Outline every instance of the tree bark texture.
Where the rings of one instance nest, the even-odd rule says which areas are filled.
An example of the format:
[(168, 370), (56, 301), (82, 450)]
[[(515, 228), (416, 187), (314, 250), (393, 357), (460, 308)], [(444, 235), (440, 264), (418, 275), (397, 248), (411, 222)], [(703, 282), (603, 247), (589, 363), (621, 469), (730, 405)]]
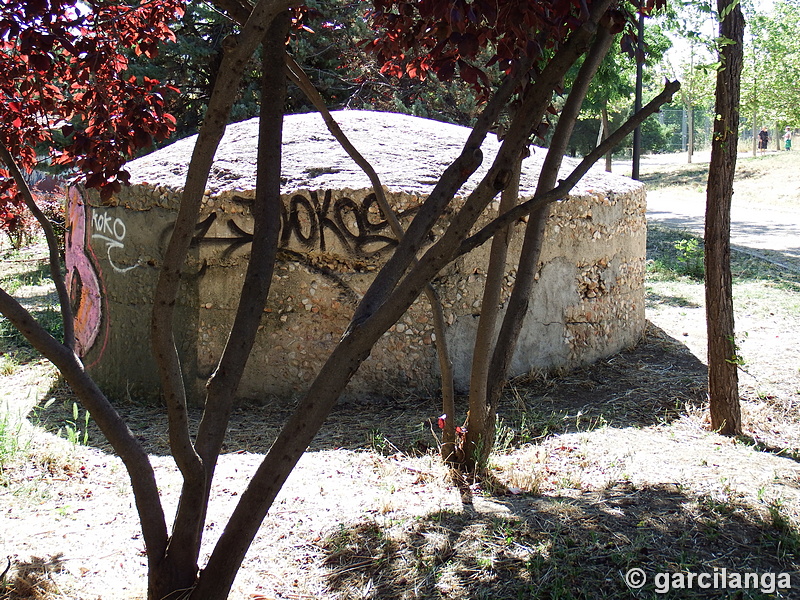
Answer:
[[(528, 312), (529, 298), (538, 268), (546, 223), (549, 215), (549, 206), (544, 206), (531, 214), (526, 230), (520, 255), (515, 282), (488, 370), (485, 393), (481, 399), (471, 397), (470, 415), (465, 446), (465, 452), (468, 468), (475, 469), (486, 464), (494, 443), (496, 409), (510, 366), (525, 316)], [(564, 106), (549, 149), (542, 166), (535, 193), (541, 193), (551, 190), (556, 186), (559, 169), (575, 123), (592, 79), (610, 47), (613, 36), (605, 27), (599, 27), (594, 41), (590, 47)]]
[(709, 168), (705, 230), (705, 283), (708, 342), (709, 395), (712, 427), (727, 435), (741, 434), (741, 418), (738, 390), (738, 361), (735, 336), (730, 259), (730, 212), (737, 155), (738, 137), (740, 82), (743, 59), (742, 51), (744, 20), (738, 3), (731, 9), (731, 0), (718, 0), (718, 13), (725, 16), (720, 25), (720, 37), (733, 41), (722, 48), (721, 55), (721, 66), (717, 73), (715, 115), (711, 162)]
[[(605, 105), (601, 110), (601, 125), (602, 139), (604, 140), (608, 137), (610, 129), (608, 110)], [(612, 153), (610, 150), (605, 156), (605, 171), (610, 173), (612, 170)]]
[(206, 184), (216, 150), (222, 138), (243, 72), (254, 52), (265, 38), (268, 29), (277, 16), (285, 12), (289, 3), (285, 0), (259, 0), (239, 34), (226, 40), (223, 60), (190, 163), (178, 213), (162, 264), (154, 296), (151, 332), (153, 354), (159, 369), (163, 396), (167, 407), (170, 445), (173, 457), (183, 477), (183, 484), (172, 537), (165, 553), (156, 559), (159, 568), (151, 569), (148, 587), (148, 598), (163, 598), (177, 589), (189, 589), (195, 584), (198, 570), (197, 559), (205, 509), (206, 490), (210, 484), (206, 474), (213, 471), (213, 462), (208, 466), (197, 452), (189, 434), (185, 387), (173, 334), (175, 305), (185, 260), (194, 232)]

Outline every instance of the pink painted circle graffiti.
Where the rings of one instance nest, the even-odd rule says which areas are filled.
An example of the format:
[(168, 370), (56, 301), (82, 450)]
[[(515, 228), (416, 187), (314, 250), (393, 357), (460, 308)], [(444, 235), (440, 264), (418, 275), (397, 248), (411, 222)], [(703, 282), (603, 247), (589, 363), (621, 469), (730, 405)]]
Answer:
[[(89, 242), (87, 208), (81, 191), (76, 186), (71, 186), (68, 191), (67, 212), (67, 230), (65, 246), (66, 282), (74, 315), (75, 343), (77, 353), (82, 359), (94, 347), (103, 328), (104, 287), (96, 265), (97, 261)], [(100, 350), (94, 362), (100, 358), (106, 345), (108, 332), (106, 326)]]

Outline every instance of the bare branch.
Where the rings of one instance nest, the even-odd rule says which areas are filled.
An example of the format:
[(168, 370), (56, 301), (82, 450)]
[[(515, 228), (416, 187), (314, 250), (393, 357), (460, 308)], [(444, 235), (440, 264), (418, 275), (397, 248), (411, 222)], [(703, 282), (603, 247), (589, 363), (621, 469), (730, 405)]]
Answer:
[[(348, 154), (365, 173), (370, 180), (379, 206), (398, 241), (403, 239), (405, 232), (398, 218), (389, 203), (377, 172), (349, 140), (329, 111), (322, 97), (300, 66), (287, 54), (287, 72), (290, 78), (305, 94), (322, 116), (330, 132)], [(446, 326), (441, 302), (433, 285), (429, 283), (425, 288), (425, 294), (431, 308), (436, 338), (435, 343), (442, 381), (442, 396), (443, 412), (446, 416), (443, 434), (443, 444), (452, 446), (455, 441), (455, 423), (454, 418), (455, 396), (452, 362), (450, 358), (445, 333)], [(443, 447), (443, 456), (449, 456), (453, 452)], [(415, 255), (411, 263), (417, 262)]]
[(569, 192), (597, 161), (607, 152), (619, 144), (629, 134), (649, 116), (659, 110), (660, 106), (671, 101), (672, 96), (680, 89), (680, 83), (676, 81), (672, 82), (667, 81), (664, 90), (638, 113), (634, 115), (607, 138), (582, 160), (565, 179), (561, 180), (557, 186), (549, 191), (537, 193), (531, 198), (486, 225), (479, 231), (462, 242), (457, 252), (457, 257), (465, 254), (486, 242), (498, 232), (509, 224), (531, 213), (538, 208), (548, 203), (562, 199), (567, 196)]
[(0, 143), (0, 158), (6, 165), (15, 181), (18, 189), (22, 195), (26, 205), (42, 228), (48, 245), (50, 274), (56, 288), (63, 323), (64, 337), (64, 345), (73, 350), (75, 341), (74, 336), (74, 323), (71, 305), (67, 288), (61, 273), (61, 260), (58, 248), (57, 238), (51, 223), (36, 204), (30, 188), (24, 178), (15, 160), (4, 144)]

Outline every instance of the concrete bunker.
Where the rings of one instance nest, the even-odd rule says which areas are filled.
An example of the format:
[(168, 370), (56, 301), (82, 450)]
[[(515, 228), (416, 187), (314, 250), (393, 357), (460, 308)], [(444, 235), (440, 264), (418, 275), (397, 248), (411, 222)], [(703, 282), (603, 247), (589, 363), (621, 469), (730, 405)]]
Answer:
[[(280, 259), (254, 349), (238, 394), (244, 398), (290, 397), (304, 390), (341, 336), (359, 299), (397, 242), (380, 214), (368, 179), (339, 147), (317, 114), (288, 115), (284, 126), (283, 203)], [(105, 203), (95, 194), (73, 186), (68, 200), (67, 278), (76, 313), (77, 349), (93, 376), (110, 397), (154, 398), (159, 395), (159, 383), (149, 345), (149, 321), (158, 270), (176, 212), (194, 140), (193, 136), (130, 163), (132, 185)], [(568, 201), (557, 203), (551, 213), (538, 277), (513, 365), (515, 376), (536, 369), (571, 368), (608, 356), (638, 341), (644, 328), (645, 192), (643, 184), (594, 169), (577, 185)], [(176, 330), (186, 381), (195, 383), (196, 400), (219, 358), (235, 311), (252, 237), (250, 207), (255, 189), (256, 119), (230, 125), (217, 153), (182, 285)], [(379, 173), (393, 207), (407, 225), (445, 167), (459, 154), (469, 129), (404, 115), (364, 111), (342, 111), (334, 114), (346, 133)], [(409, 393), (434, 394), (440, 385), (432, 324), (425, 298), (420, 298), (380, 341), (348, 387), (345, 395), (382, 397)], [(449, 266), (435, 282), (443, 301), (458, 390), (466, 389), (488, 255), (487, 244)], [(531, 197), (544, 151), (536, 149), (523, 165), (521, 197)], [(514, 265), (520, 249), (522, 224), (518, 224), (507, 267), (503, 298), (504, 303), (514, 281)], [(484, 145), (484, 165), (460, 192), (463, 197), (491, 163), (499, 143), (492, 137)], [(575, 162), (565, 158), (565, 171)]]

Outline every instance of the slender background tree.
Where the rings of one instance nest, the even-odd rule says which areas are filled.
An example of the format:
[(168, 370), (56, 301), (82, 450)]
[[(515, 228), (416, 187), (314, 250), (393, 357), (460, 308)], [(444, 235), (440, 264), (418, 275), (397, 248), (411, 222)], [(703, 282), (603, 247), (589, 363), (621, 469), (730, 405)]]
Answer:
[(742, 428), (738, 389), (738, 374), (739, 360), (735, 338), (734, 316), (730, 259), (730, 212), (738, 148), (739, 108), (740, 83), (743, 63), (744, 19), (737, 0), (719, 0), (717, 6), (720, 24), (720, 65), (717, 72), (714, 132), (707, 188), (707, 202), (705, 224), (705, 282), (708, 341), (709, 395), (712, 427), (727, 435), (741, 434)]

